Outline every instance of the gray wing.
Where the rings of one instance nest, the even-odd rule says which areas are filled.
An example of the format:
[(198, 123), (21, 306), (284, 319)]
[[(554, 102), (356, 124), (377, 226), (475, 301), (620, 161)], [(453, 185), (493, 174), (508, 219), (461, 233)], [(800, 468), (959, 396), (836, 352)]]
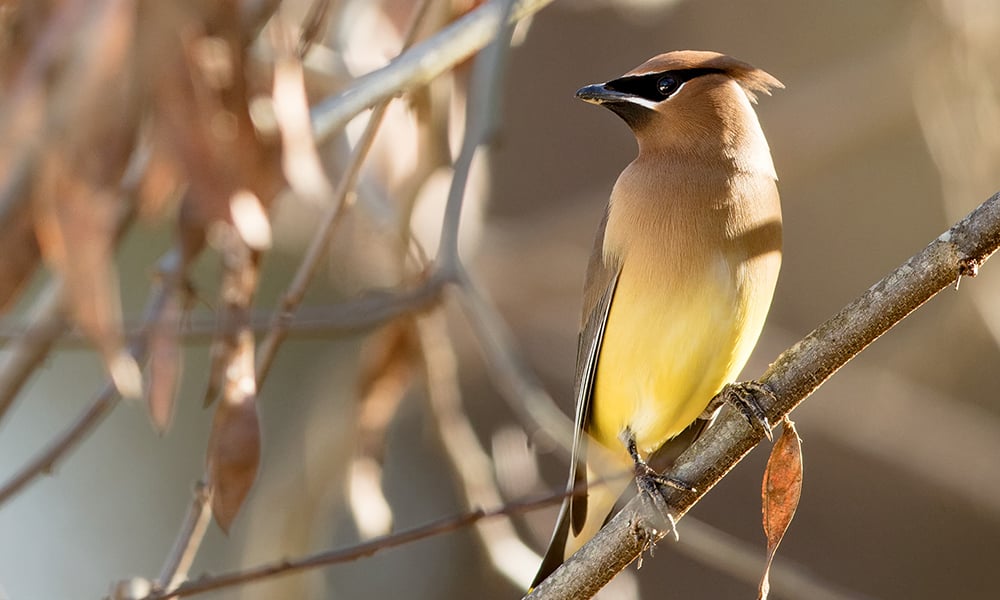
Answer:
[(578, 534), (582, 529), (587, 513), (586, 474), (586, 459), (587, 431), (589, 427), (594, 385), (601, 348), (611, 306), (621, 269), (619, 265), (610, 266), (606, 264), (602, 252), (604, 233), (607, 221), (606, 214), (598, 233), (588, 269), (585, 287), (582, 325), (578, 340), (578, 349), (574, 390), (575, 404), (574, 439), (571, 455), (571, 469), (567, 491), (577, 490), (569, 497), (569, 512), (574, 534)]
[(583, 318), (578, 341), (577, 360), (574, 387), (575, 406), (574, 437), (571, 454), (571, 466), (567, 487), (568, 496), (564, 502), (552, 537), (532, 587), (541, 582), (563, 562), (565, 548), (571, 526), (575, 536), (582, 530), (587, 515), (586, 463), (587, 430), (589, 426), (593, 389), (598, 360), (612, 300), (620, 272), (620, 265), (609, 266), (605, 263), (602, 250), (607, 219), (606, 213), (594, 242), (594, 248), (588, 268), (584, 291)]

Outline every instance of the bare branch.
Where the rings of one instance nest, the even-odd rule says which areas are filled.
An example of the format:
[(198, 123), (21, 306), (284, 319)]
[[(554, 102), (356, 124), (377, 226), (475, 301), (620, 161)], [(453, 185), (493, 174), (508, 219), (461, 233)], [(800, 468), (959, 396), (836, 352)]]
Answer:
[(212, 591), (340, 563), (348, 562), (373, 555), (378, 552), (456, 530), (485, 519), (522, 513), (546, 507), (560, 502), (565, 494), (557, 494), (535, 500), (508, 504), (500, 508), (489, 510), (478, 510), (438, 520), (431, 523), (401, 532), (377, 538), (365, 543), (338, 550), (325, 551), (298, 559), (282, 560), (238, 571), (200, 578), (184, 584), (169, 592), (154, 592), (141, 600), (164, 600), (168, 598), (187, 597)]
[[(345, 126), (348, 121), (365, 109), (390, 98), (405, 90), (424, 85), (474, 54), (493, 39), (501, 23), (505, 0), (494, 0), (473, 11), (436, 35), (417, 45), (383, 68), (358, 78), (352, 86), (316, 105), (312, 112), (312, 117), (317, 139), (325, 140)], [(515, 22), (543, 8), (553, 0), (518, 0), (513, 7), (510, 21)]]
[(529, 436), (546, 435), (556, 441), (558, 446), (566, 449), (567, 457), (573, 436), (571, 420), (564, 415), (530, 369), (524, 365), (510, 333), (500, 314), (467, 273), (462, 273), (462, 281), (458, 287), (459, 302), (473, 330), (483, 352), (488, 373), (494, 384), (528, 431)]
[(202, 539), (210, 521), (211, 514), (210, 491), (204, 482), (199, 481), (195, 486), (192, 493), (192, 501), (187, 513), (179, 535), (165, 562), (158, 579), (158, 588), (168, 590), (176, 587), (186, 578), (197, 552), (197, 545), (192, 545), (189, 541)]
[(0, 418), (2, 418), (13, 404), (23, 386), (48, 354), (51, 349), (66, 330), (66, 322), (62, 314), (63, 298), (63, 285), (61, 279), (53, 278), (39, 294), (36, 300), (27, 326), (19, 333), (12, 337), (10, 346), (4, 349), (9, 351), (0, 365)]
[(437, 268), (447, 278), (453, 278), (461, 266), (458, 246), (461, 211), (468, 180), (473, 161), (480, 148), (487, 145), (493, 136), (497, 120), (497, 99), (500, 95), (501, 83), (514, 25), (509, 20), (514, 4), (514, 0), (499, 0), (493, 3), (501, 8), (494, 38), (487, 49), (477, 57), (471, 86), (467, 120), (463, 142), (455, 167), (447, 201), (438, 249)]
[[(423, 312), (436, 304), (443, 280), (431, 278), (410, 288), (399, 290), (369, 291), (352, 300), (327, 306), (311, 306), (298, 309), (293, 319), (286, 323), (287, 335), (299, 338), (332, 338), (370, 331), (403, 314)], [(186, 346), (210, 343), (215, 335), (227, 332), (227, 326), (220, 324), (214, 313), (187, 313), (175, 334)], [(33, 317), (23, 325), (0, 321), (0, 343), (24, 343), (20, 340), (39, 345), (47, 339), (41, 322)], [(63, 328), (58, 331), (54, 342), (63, 348), (85, 347), (88, 343), (77, 331)], [(257, 334), (270, 331), (273, 312), (262, 309), (251, 313), (248, 327)], [(136, 317), (125, 320), (127, 337), (139, 336), (144, 325), (141, 318)], [(0, 365), (0, 391), (4, 390), (5, 372), (6, 367)], [(37, 302), (37, 314), (42, 315), (42, 299)]]

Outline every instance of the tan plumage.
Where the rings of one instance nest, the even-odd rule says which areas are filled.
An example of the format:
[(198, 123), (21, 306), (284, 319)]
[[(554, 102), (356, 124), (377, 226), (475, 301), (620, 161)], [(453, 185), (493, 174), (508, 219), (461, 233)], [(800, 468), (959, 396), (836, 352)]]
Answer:
[[(782, 85), (774, 77), (745, 63), (714, 52), (682, 51), (658, 55), (614, 81), (582, 88), (576, 95), (584, 100), (606, 106), (625, 120), (638, 140), (639, 154), (618, 178), (588, 266), (576, 375), (576, 434), (569, 485), (575, 491), (564, 504), (550, 545), (533, 586), (543, 579), (597, 532), (631, 478), (632, 462), (623, 441), (633, 439), (640, 461), (668, 451), (663, 444), (688, 445), (706, 425), (699, 418), (715, 395), (740, 373), (762, 329), (780, 267), (781, 219), (775, 173), (768, 146), (751, 105), (757, 94)], [(607, 450), (598, 462), (588, 440), (596, 441)]]

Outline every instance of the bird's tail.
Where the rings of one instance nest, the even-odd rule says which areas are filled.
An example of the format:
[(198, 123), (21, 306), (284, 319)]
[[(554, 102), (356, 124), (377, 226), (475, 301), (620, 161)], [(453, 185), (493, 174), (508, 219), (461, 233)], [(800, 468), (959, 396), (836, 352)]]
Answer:
[[(619, 498), (633, 479), (631, 470), (625, 465), (620, 472), (599, 476), (587, 468), (585, 486), (573, 486), (571, 476), (570, 489), (577, 488), (563, 502), (554, 532), (539, 569), (531, 585), (531, 590), (551, 574), (567, 559), (595, 535), (606, 522)], [(666, 443), (649, 458), (649, 463), (659, 472), (669, 468), (680, 454), (710, 426), (718, 412), (705, 419), (699, 418), (680, 434)], [(581, 495), (585, 500), (586, 514), (581, 524), (578, 519), (576, 528), (573, 523), (574, 502), (580, 508)]]
[(615, 477), (597, 479), (592, 472), (588, 473), (587, 489), (582, 492), (576, 491), (586, 496), (586, 515), (581, 527), (577, 531), (573, 526), (572, 509), (573, 497), (569, 497), (563, 502), (553, 534), (538, 571), (530, 587), (535, 587), (552, 573), (567, 559), (595, 535), (604, 524), (622, 493), (632, 479), (630, 470), (626, 474), (618, 473)]

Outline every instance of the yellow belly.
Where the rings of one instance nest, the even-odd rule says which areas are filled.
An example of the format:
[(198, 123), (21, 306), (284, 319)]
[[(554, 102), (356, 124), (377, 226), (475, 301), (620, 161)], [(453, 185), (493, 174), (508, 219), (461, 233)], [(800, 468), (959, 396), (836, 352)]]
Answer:
[[(765, 282), (746, 277), (745, 264), (732, 267), (720, 259), (713, 268), (697, 271), (697, 280), (678, 285), (667, 278), (651, 278), (623, 269), (609, 315), (598, 365), (592, 408), (590, 434), (617, 454), (624, 451), (618, 436), (627, 427), (634, 433), (641, 455), (647, 456), (694, 421), (723, 386), (739, 375), (760, 333), (770, 300), (774, 281)], [(758, 283), (766, 284), (764, 294)]]

